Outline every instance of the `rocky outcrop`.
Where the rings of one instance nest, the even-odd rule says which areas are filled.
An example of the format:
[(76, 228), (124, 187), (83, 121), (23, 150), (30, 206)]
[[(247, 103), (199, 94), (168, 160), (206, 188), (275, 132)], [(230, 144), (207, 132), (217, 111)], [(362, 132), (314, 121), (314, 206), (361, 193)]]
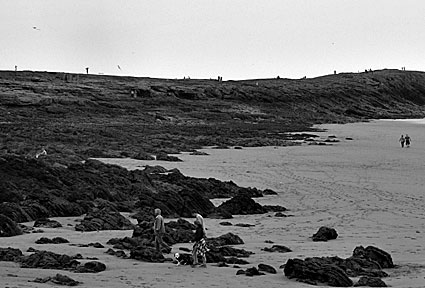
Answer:
[(109, 209), (104, 209), (100, 210), (94, 210), (88, 213), (80, 223), (75, 226), (75, 230), (80, 231), (88, 231), (111, 230), (129, 230), (133, 229), (134, 225), (126, 218), (116, 211), (112, 211)]
[(4, 215), (0, 214), (0, 237), (9, 237), (13, 236), (20, 235), (23, 233), (18, 224), (14, 221), (8, 217)]
[(34, 223), (33, 227), (44, 228), (59, 228), (63, 226), (57, 221), (46, 218), (39, 218), (41, 219), (36, 219)]
[(323, 241), (325, 242), (329, 240), (336, 239), (338, 235), (338, 234), (334, 228), (331, 228), (323, 226), (321, 227), (320, 227), (318, 231), (312, 236), (312, 240), (316, 242), (319, 241)]
[(258, 214), (262, 214), (267, 213), (267, 210), (263, 208), (260, 204), (256, 202), (250, 197), (243, 194), (238, 194), (240, 195), (235, 196), (229, 200), (224, 202), (219, 206), (217, 208), (218, 211), (225, 211), (233, 215), (237, 215)]
[(394, 267), (391, 257), (388, 253), (374, 246), (368, 246), (366, 249), (361, 246), (355, 248), (351, 257), (344, 259), (337, 257), (317, 257), (307, 258), (303, 260), (299, 259), (289, 259), (285, 265), (284, 274), (289, 278), (295, 278), (300, 281), (315, 285), (321, 283), (326, 283), (331, 286), (337, 286), (346, 287), (354, 285), (348, 277), (356, 277), (363, 276), (367, 277), (363, 281), (371, 277), (371, 283), (375, 282), (374, 278), (379, 278), (389, 276), (381, 269)]
[(8, 261), (17, 262), (23, 255), (22, 251), (18, 249), (12, 248), (1, 248), (0, 246), (0, 261)]
[(383, 251), (383, 250), (373, 246), (369, 246), (365, 248), (363, 246), (359, 246), (354, 249), (352, 257), (357, 258), (365, 259), (370, 261), (374, 261), (378, 263), (379, 264), (381, 268), (394, 268), (394, 266), (391, 255), (385, 251)]
[(321, 282), (330, 286), (339, 287), (349, 287), (353, 285), (352, 281), (347, 275), (344, 270), (328, 261), (322, 259), (322, 258), (315, 257), (313, 258), (306, 258), (305, 260), (297, 259), (289, 259), (286, 263), (284, 269), (284, 275), (290, 279), (296, 278), (297, 281), (304, 282), (310, 284), (316, 285)]

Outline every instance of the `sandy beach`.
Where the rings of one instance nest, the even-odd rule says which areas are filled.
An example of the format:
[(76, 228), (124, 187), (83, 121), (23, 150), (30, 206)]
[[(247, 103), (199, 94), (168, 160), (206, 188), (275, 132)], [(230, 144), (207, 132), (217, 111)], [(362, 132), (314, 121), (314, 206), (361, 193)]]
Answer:
[[(425, 121), (405, 120), (381, 120), (372, 122), (341, 125), (320, 125), (327, 132), (315, 133), (325, 140), (331, 134), (341, 141), (328, 146), (306, 145), (287, 147), (272, 147), (233, 149), (202, 149), (210, 156), (193, 156), (186, 153), (176, 155), (184, 162), (143, 161), (127, 159), (103, 159), (109, 163), (119, 164), (129, 169), (143, 169), (144, 165), (159, 165), (169, 168), (178, 168), (184, 175), (196, 177), (213, 177), (224, 181), (233, 180), (237, 185), (272, 189), (278, 192), (278, 196), (269, 196), (255, 200), (262, 204), (282, 205), (289, 209), (285, 218), (271, 217), (274, 213), (260, 215), (236, 216), (230, 223), (247, 223), (256, 225), (248, 228), (218, 225), (222, 220), (206, 219), (208, 236), (214, 237), (229, 232), (239, 235), (246, 244), (237, 246), (256, 253), (247, 259), (250, 263), (246, 268), (265, 263), (278, 268), (290, 258), (304, 258), (312, 256), (330, 256), (349, 257), (356, 246), (376, 246), (390, 253), (397, 268), (385, 270), (391, 276), (383, 279), (390, 287), (425, 287), (425, 204), (424, 193)], [(53, 218), (63, 224), (64, 228), (48, 229), (42, 234), (29, 234), (7, 238), (0, 238), (0, 247), (13, 247), (26, 251), (29, 247), (72, 255), (80, 252), (84, 257), (96, 257), (107, 266), (107, 270), (97, 274), (79, 274), (56, 270), (22, 269), (14, 262), (0, 262), (0, 287), (50, 287), (54, 285), (29, 282), (37, 277), (53, 276), (57, 273), (66, 274), (75, 280), (83, 282), (79, 287), (307, 287), (313, 286), (287, 279), (280, 270), (279, 274), (255, 277), (235, 276), (237, 268), (220, 268), (210, 264), (207, 269), (199, 269), (167, 263), (153, 264), (128, 259), (124, 260), (104, 253), (107, 249), (82, 248), (65, 244), (54, 245), (34, 243), (38, 238), (60, 236), (69, 240), (71, 244), (86, 244), (92, 242), (106, 243), (110, 238), (131, 236), (132, 231), (74, 232), (75, 218)], [(339, 235), (337, 239), (327, 242), (313, 242), (310, 238), (322, 226), (334, 227)], [(266, 240), (289, 247), (294, 251), (285, 254), (264, 252), (260, 249), (271, 246)], [(399, 135), (407, 133), (412, 137), (412, 147), (402, 149), (398, 142)], [(172, 253), (177, 252), (179, 247), (191, 247), (189, 243), (174, 245)], [(213, 200), (217, 203), (224, 200)]]

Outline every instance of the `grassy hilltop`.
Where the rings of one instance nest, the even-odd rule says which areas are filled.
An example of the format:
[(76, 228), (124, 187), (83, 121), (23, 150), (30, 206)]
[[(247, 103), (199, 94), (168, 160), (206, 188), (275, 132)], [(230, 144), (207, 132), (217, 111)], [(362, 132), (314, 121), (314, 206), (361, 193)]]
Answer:
[[(208, 145), (238, 145), (242, 146), (287, 145), (292, 136), (284, 132), (309, 131), (312, 124), (319, 123), (349, 122), (375, 118), (410, 118), (425, 117), (425, 72), (390, 70), (381, 70), (367, 73), (351, 73), (332, 75), (309, 79), (266, 79), (235, 81), (154, 79), (146, 78), (25, 71), (21, 72), (0, 71), (0, 152), (30, 155), (43, 146), (47, 147), (50, 157), (60, 162), (102, 156), (143, 158), (146, 153), (189, 151)], [(136, 98), (130, 93), (133, 89), (137, 91)]]

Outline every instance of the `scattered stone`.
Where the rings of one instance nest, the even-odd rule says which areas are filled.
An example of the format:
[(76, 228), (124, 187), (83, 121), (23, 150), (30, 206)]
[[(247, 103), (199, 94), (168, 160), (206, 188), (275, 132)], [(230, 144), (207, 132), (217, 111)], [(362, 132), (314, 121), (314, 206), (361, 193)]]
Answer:
[(329, 240), (336, 239), (338, 235), (335, 229), (323, 226), (319, 228), (318, 232), (315, 233), (312, 237), (313, 241), (317, 242), (318, 241), (323, 241), (325, 242)]
[(49, 219), (47, 218), (40, 218), (36, 220), (35, 221), (33, 227), (51, 228), (59, 228), (63, 226), (58, 222), (59, 221)]
[(277, 195), (279, 194), (271, 189), (266, 189), (264, 190), (263, 191), (263, 195)]
[(288, 216), (282, 213), (283, 212), (279, 212), (274, 215), (276, 217), (286, 217)]
[(264, 242), (269, 244), (273, 244), (275, 242), (270, 240), (265, 240)]
[(226, 221), (218, 223), (223, 226), (230, 226), (234, 225), (230, 222)]
[(90, 261), (76, 267), (75, 272), (80, 273), (96, 273), (104, 271), (106, 269), (106, 265), (100, 262), (96, 261)]
[(252, 224), (242, 223), (238, 223), (233, 226), (244, 227), (253, 227), (256, 225)]
[(384, 281), (379, 278), (375, 277), (371, 277), (363, 276), (362, 278), (361, 276), (358, 282), (354, 284), (354, 287), (364, 286), (373, 287), (388, 287)]
[(293, 251), (289, 248), (285, 246), (281, 245), (274, 245), (271, 247), (266, 247), (262, 249), (263, 251), (270, 252), (275, 252), (284, 253), (291, 252)]
[(140, 160), (155, 160), (155, 157), (145, 152), (141, 151), (139, 152), (132, 157), (133, 159)]
[(56, 244), (69, 243), (69, 241), (68, 240), (61, 237), (55, 237), (51, 239), (50, 239), (46, 237), (43, 237), (35, 241), (36, 244)]
[(69, 286), (76, 286), (82, 283), (83, 282), (76, 281), (69, 277), (65, 275), (59, 274), (55, 274), (57, 275), (53, 277), (37, 278), (31, 282), (40, 283), (44, 283), (51, 282), (55, 284)]
[(273, 266), (265, 264), (259, 264), (258, 266), (258, 270), (261, 271), (262, 271), (272, 274), (276, 274), (277, 272), (277, 271)]
[(208, 156), (209, 154), (205, 152), (201, 151), (193, 151), (195, 152), (191, 152), (190, 155), (201, 156)]
[(234, 149), (239, 150), (243, 149), (243, 147), (239, 146), (235, 146)]
[(261, 272), (255, 267), (250, 267), (252, 268), (247, 268), (245, 271), (241, 269), (236, 272), (236, 275), (244, 275), (252, 277), (253, 276), (258, 276), (265, 275), (265, 274)]
[(268, 212), (283, 212), (287, 210), (285, 207), (278, 205), (264, 205), (263, 208)]
[(157, 153), (156, 160), (164, 161), (175, 162), (181, 162), (183, 161), (179, 158), (175, 156), (171, 156), (165, 153), (159, 153), (158, 155)]
[(95, 243), (89, 243), (88, 245), (89, 247), (100, 248), (105, 248), (104, 245), (100, 244), (102, 243), (97, 242)]
[(128, 257), (124, 251), (122, 250), (118, 250), (116, 251), (110, 248), (104, 253), (111, 255), (121, 258), (126, 258)]

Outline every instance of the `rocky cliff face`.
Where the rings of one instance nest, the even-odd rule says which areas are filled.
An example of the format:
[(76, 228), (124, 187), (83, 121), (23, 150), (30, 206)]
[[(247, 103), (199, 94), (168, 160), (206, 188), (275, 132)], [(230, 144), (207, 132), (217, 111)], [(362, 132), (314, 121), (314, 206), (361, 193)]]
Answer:
[(60, 73), (36, 72), (0, 72), (0, 153), (13, 153), (21, 155), (32, 155), (43, 146), (48, 148), (49, 155), (59, 163), (81, 160), (90, 157), (136, 157), (145, 153), (156, 154), (191, 150), (208, 145), (236, 145), (240, 146), (291, 145), (291, 136), (284, 132), (307, 131), (312, 123), (357, 121), (363, 119), (425, 117), (425, 73), (393, 70), (382, 70), (373, 72), (330, 75), (311, 79), (268, 79), (220, 82), (213, 80), (179, 80), (91, 75), (75, 75)]

